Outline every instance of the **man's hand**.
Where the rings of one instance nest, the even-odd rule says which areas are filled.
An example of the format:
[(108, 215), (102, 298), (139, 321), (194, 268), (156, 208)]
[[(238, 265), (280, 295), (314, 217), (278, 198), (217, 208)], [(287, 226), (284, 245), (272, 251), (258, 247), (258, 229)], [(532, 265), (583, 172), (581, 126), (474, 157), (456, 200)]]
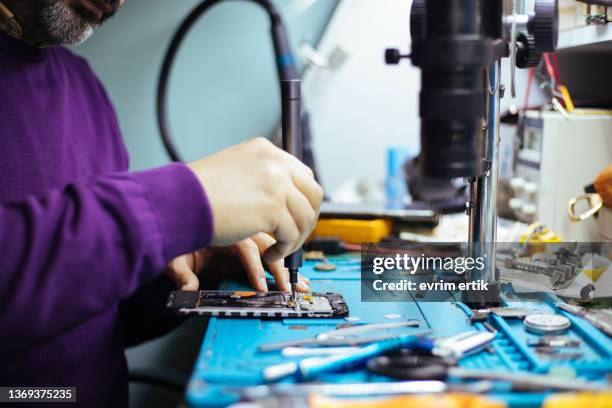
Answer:
[[(168, 264), (167, 274), (180, 290), (199, 290), (199, 281), (197, 276), (206, 266), (211, 255), (216, 251), (229, 253), (239, 258), (246, 272), (250, 283), (255, 290), (264, 292), (268, 290), (261, 255), (269, 248), (276, 243), (272, 237), (262, 232), (252, 237), (241, 241), (229, 247), (212, 249), (206, 249), (178, 257)], [(280, 291), (290, 291), (289, 277), (287, 269), (283, 265), (283, 260), (267, 263), (270, 272), (274, 277)], [(300, 292), (310, 292), (309, 280), (300, 275), (297, 287)]]
[(203, 159), (188, 164), (200, 181), (205, 190), (211, 206), (214, 220), (214, 231), (213, 246), (223, 246), (232, 245), (261, 233), (269, 233), (275, 237), (275, 243), (265, 249), (263, 257), (267, 264), (271, 265), (298, 249), (309, 235), (314, 227), (323, 197), (323, 190), (314, 179), (313, 172), (296, 158), (280, 149), (264, 138), (256, 138)]

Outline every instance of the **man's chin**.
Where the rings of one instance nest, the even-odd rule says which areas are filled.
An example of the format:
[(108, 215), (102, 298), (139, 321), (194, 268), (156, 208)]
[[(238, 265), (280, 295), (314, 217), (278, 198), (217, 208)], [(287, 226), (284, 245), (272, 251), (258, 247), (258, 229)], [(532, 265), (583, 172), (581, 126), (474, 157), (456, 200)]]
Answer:
[(40, 11), (40, 23), (47, 33), (49, 45), (77, 45), (88, 39), (99, 24), (91, 21), (91, 17), (61, 2), (54, 2)]

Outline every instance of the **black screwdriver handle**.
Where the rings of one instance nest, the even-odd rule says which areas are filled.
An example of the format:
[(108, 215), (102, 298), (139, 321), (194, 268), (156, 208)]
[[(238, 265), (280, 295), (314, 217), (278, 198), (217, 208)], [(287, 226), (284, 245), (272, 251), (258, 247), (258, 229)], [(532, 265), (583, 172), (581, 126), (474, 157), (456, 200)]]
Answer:
[[(298, 79), (282, 80), (281, 85), (282, 119), (282, 139), (283, 149), (297, 158), (301, 160), (302, 156), (301, 119), (301, 81)], [(301, 249), (284, 258), (284, 266), (290, 270), (290, 283), (294, 285), (297, 284), (297, 269), (302, 266), (302, 251)]]

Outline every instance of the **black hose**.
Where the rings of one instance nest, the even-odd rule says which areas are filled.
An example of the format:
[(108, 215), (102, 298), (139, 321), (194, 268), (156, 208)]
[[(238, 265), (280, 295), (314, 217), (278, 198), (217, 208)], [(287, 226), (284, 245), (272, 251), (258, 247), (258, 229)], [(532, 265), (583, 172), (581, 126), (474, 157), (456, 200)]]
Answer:
[[(170, 158), (174, 161), (182, 161), (173, 141), (169, 124), (167, 101), (167, 93), (169, 80), (176, 55), (184, 39), (192, 27), (209, 8), (224, 0), (205, 0), (198, 5), (183, 21), (174, 35), (164, 58), (157, 91), (157, 110), (158, 124), (162, 140)], [(297, 78), (296, 70), (293, 63), (293, 58), (289, 46), (288, 38), (279, 13), (269, 0), (249, 0), (263, 7), (269, 16), (271, 24), (271, 33), (277, 60), (277, 68), (279, 76), (279, 82), (285, 79), (293, 79)]]

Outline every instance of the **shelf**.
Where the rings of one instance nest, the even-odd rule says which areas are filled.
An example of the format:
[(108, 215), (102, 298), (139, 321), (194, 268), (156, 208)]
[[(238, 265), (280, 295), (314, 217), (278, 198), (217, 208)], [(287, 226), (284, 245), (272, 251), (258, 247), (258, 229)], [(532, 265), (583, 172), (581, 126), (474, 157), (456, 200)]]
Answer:
[(558, 50), (581, 48), (587, 47), (599, 49), (603, 47), (612, 49), (612, 24), (609, 23), (604, 25), (591, 25), (562, 30), (559, 33)]

